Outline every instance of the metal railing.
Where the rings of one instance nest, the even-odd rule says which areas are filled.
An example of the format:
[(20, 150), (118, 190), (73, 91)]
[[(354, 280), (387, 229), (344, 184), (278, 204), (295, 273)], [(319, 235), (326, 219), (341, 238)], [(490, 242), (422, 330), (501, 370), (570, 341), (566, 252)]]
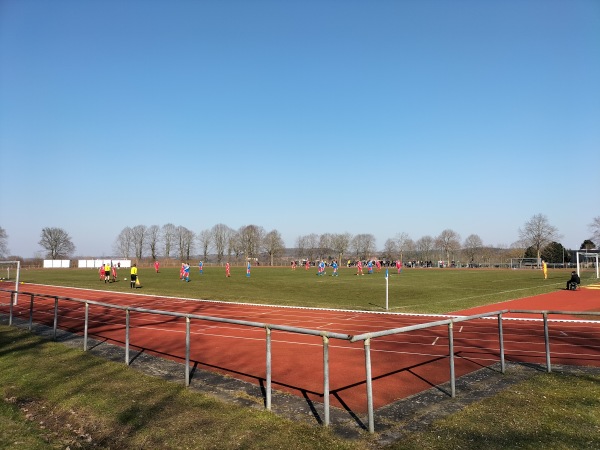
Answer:
[[(366, 379), (368, 426), (369, 432), (374, 433), (374, 418), (371, 357), (371, 341), (381, 337), (437, 327), (446, 326), (448, 334), (448, 351), (451, 397), (456, 396), (456, 380), (454, 362), (455, 357), (454, 344), (454, 323), (497, 317), (499, 354), (501, 373), (505, 373), (506, 366), (505, 361), (503, 323), (503, 316), (508, 313), (541, 314), (543, 321), (547, 372), (551, 372), (550, 345), (548, 315), (579, 315), (600, 316), (600, 312), (551, 311), (529, 310), (501, 310), (468, 316), (460, 316), (432, 322), (356, 335), (351, 335), (340, 333), (233, 319), (117, 305), (102, 302), (52, 295), (21, 292), (21, 297), (30, 296), (28, 326), (30, 332), (33, 327), (34, 298), (38, 297), (54, 299), (53, 320), (53, 338), (56, 339), (58, 326), (58, 310), (59, 300), (69, 301), (84, 304), (85, 308), (83, 343), (83, 350), (87, 352), (88, 346), (89, 311), (90, 305), (125, 311), (125, 362), (128, 366), (131, 361), (129, 356), (130, 340), (130, 315), (134, 312), (181, 318), (185, 319), (185, 385), (190, 386), (190, 354), (191, 342), (190, 325), (192, 320), (210, 321), (264, 329), (266, 333), (265, 337), (266, 349), (265, 361), (266, 371), (266, 391), (265, 408), (271, 411), (272, 393), (271, 343), (271, 332), (274, 330), (321, 337), (323, 348), (323, 375), (324, 425), (329, 426), (330, 420), (329, 339), (337, 339), (351, 343), (363, 341)], [(13, 301), (16, 291), (0, 289), (0, 292), (10, 292), (9, 325), (13, 323)]]
[[(83, 350), (87, 351), (88, 345), (89, 311), (90, 305), (125, 311), (125, 362), (128, 366), (131, 361), (129, 354), (130, 344), (130, 316), (132, 312), (136, 312), (164, 316), (176, 317), (185, 319), (185, 385), (190, 386), (190, 356), (191, 340), (190, 325), (192, 320), (210, 321), (264, 329), (266, 333), (266, 373), (265, 377), (266, 383), (265, 405), (267, 410), (271, 410), (272, 398), (272, 371), (271, 332), (274, 330), (321, 337), (323, 345), (323, 359), (324, 423), (327, 427), (330, 423), (329, 374), (329, 339), (350, 340), (351, 336), (346, 334), (279, 325), (225, 318), (191, 314), (186, 314), (167, 311), (117, 305), (101, 302), (54, 295), (21, 292), (21, 297), (30, 296), (29, 308), (28, 329), (32, 332), (33, 326), (34, 298), (45, 298), (54, 299), (53, 316), (53, 339), (57, 338), (58, 322), (58, 306), (60, 300), (85, 304), (83, 343)], [(9, 309), (9, 326), (13, 321), (13, 299), (17, 292), (0, 289), (0, 291), (12, 292)]]

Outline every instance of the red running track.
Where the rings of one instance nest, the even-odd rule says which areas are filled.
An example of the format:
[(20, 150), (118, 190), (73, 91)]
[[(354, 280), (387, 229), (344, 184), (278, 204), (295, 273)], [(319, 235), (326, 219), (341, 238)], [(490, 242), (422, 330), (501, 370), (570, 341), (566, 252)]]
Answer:
[[(216, 302), (36, 285), (22, 285), (21, 291), (99, 301), (112, 304), (313, 329), (354, 335), (439, 320), (444, 317), (350, 311), (292, 308)], [(373, 339), (371, 344), (374, 408), (379, 407), (449, 381), (448, 326), (433, 328)], [(191, 364), (198, 363), (198, 368), (214, 371), (258, 384), (265, 380), (265, 330), (221, 323), (191, 320)], [(274, 330), (272, 334), (272, 387), (318, 402), (323, 402), (323, 347), (321, 338)], [(331, 338), (329, 348), (331, 404), (360, 415), (367, 411), (366, 392), (365, 357), (362, 342), (352, 343)], [(585, 320), (574, 321), (572, 317), (552, 317), (550, 335), (552, 364), (566, 364), (600, 366), (600, 322)], [(141, 351), (181, 362), (185, 361), (185, 319), (132, 312), (130, 342), (132, 351)], [(454, 330), (455, 371), (457, 377), (500, 361), (497, 319), (479, 319), (474, 321), (455, 323)], [(537, 318), (507, 314), (503, 323), (506, 361), (546, 364), (543, 323)], [(490, 305), (456, 313), (465, 315), (508, 309), (598, 311), (600, 307), (600, 290), (582, 289), (576, 292), (564, 291)], [(119, 345), (125, 343), (125, 312), (92, 305), (90, 309), (89, 336)], [(84, 321), (83, 304), (60, 300), (59, 305), (59, 328), (82, 334)], [(52, 326), (54, 300), (35, 297), (34, 321)], [(14, 314), (28, 318), (29, 296), (21, 294)], [(0, 314), (8, 314), (8, 296), (3, 291), (0, 295)]]

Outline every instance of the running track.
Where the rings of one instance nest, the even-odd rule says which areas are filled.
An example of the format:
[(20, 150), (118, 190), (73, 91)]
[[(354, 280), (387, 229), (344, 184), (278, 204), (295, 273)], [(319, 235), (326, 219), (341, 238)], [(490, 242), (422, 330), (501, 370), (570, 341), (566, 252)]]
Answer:
[[(26, 284), (20, 291), (69, 297), (137, 307), (298, 327), (355, 335), (439, 320), (444, 317), (332, 310), (291, 308), (192, 300)], [(374, 406), (376, 408), (449, 381), (447, 325), (434, 328), (373, 339), (371, 345)], [(198, 364), (199, 369), (215, 371), (257, 384), (263, 384), (265, 376), (265, 330), (221, 323), (191, 320), (191, 364)], [(274, 389), (288, 392), (318, 402), (323, 402), (323, 347), (321, 338), (273, 330), (272, 335), (272, 380)], [(330, 339), (329, 346), (331, 405), (362, 415), (367, 410), (363, 344)], [(600, 366), (600, 321), (551, 316), (550, 335), (552, 364), (566, 364)], [(132, 354), (141, 351), (184, 363), (185, 356), (185, 321), (182, 319), (132, 312), (130, 340)], [(454, 330), (455, 370), (458, 377), (499, 361), (497, 320), (488, 319), (456, 323)], [(503, 322), (506, 361), (545, 364), (543, 325), (539, 316), (508, 315)], [(465, 315), (508, 309), (579, 311), (600, 311), (600, 290), (583, 288), (575, 292), (563, 291), (485, 306), (455, 313)], [(125, 345), (125, 312), (91, 305), (90, 310), (89, 336), (119, 345)], [(59, 305), (59, 328), (83, 334), (84, 307), (80, 304), (60, 300)], [(52, 326), (54, 300), (35, 298), (34, 321)], [(28, 317), (29, 296), (21, 295), (14, 315)], [(0, 314), (8, 314), (8, 298), (6, 292), (0, 292)], [(9, 285), (0, 284), (1, 288), (12, 289)], [(202, 377), (201, 372), (196, 372), (194, 378)]]

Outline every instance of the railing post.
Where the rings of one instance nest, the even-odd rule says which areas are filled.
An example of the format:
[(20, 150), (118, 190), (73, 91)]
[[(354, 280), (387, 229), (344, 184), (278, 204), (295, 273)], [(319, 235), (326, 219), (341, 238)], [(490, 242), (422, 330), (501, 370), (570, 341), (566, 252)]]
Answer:
[(374, 433), (374, 418), (373, 403), (372, 380), (371, 362), (370, 351), (370, 337), (364, 340), (365, 361), (366, 377), (367, 398), (368, 414), (368, 430), (370, 433)]
[(449, 349), (450, 378), (451, 388), (451, 397), (454, 398), (456, 394), (455, 385), (455, 374), (454, 353), (453, 330), (453, 323), (451, 320), (448, 324)]
[(9, 312), (9, 326), (13, 325), (12, 324), (13, 316), (13, 301), (15, 293), (14, 294), (14, 290), (10, 295)]
[(271, 364), (271, 330), (268, 325), (265, 327), (266, 331), (266, 394), (266, 409), (270, 411), (271, 409), (271, 369), (272, 371)]
[(189, 388), (190, 382), (190, 348), (191, 344), (190, 333), (190, 317), (186, 315), (186, 323), (185, 354), (185, 386)]
[(88, 337), (89, 316), (89, 304), (86, 300), (85, 304), (85, 308), (84, 327), (84, 339), (83, 348), (84, 352), (87, 351)]
[(29, 331), (32, 331), (33, 323), (33, 311), (34, 297), (34, 293), (30, 294), (30, 299), (29, 318)]
[(501, 373), (505, 374), (505, 358), (504, 349), (503, 332), (502, 313), (498, 313), (498, 322), (499, 344), (500, 357), (501, 369)]
[(126, 310), (126, 320), (125, 341), (125, 364), (130, 365), (129, 349), (130, 345), (130, 311), (128, 307)]
[(324, 423), (325, 426), (329, 426), (330, 422), (330, 405), (329, 378), (329, 345), (328, 347), (329, 340), (327, 336), (323, 336), (323, 361), (324, 383)]
[(546, 352), (546, 358), (547, 372), (550, 373), (551, 371), (550, 348), (549, 334), (548, 323), (548, 314), (547, 312), (543, 312), (544, 331), (544, 335)]
[(53, 332), (53, 339), (56, 340), (57, 336), (58, 315), (58, 298), (56, 295), (54, 298), (55, 300), (54, 309), (54, 313)]

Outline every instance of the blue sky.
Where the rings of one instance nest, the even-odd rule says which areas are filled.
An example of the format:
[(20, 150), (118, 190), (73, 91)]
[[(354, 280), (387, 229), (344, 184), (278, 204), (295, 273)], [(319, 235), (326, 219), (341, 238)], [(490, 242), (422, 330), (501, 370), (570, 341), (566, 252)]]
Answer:
[(600, 212), (600, 2), (595, 0), (415, 1), (309, 0), (305, 1), (61, 0), (0, 0), (0, 226), (7, 231), (10, 254), (29, 257), (42, 250), (38, 244), (42, 227), (64, 227), (81, 256), (112, 255), (115, 238), (125, 226), (176, 224), (198, 232), (221, 222), (235, 229), (251, 223), (280, 232), (288, 246), (294, 246), (297, 236), (312, 233), (372, 233), (381, 249), (385, 241), (403, 232), (415, 240), (451, 228), (463, 237), (477, 233), (486, 245), (509, 245), (518, 239), (518, 229), (535, 214), (542, 213), (561, 232), (564, 246), (575, 249), (590, 235), (588, 226)]

